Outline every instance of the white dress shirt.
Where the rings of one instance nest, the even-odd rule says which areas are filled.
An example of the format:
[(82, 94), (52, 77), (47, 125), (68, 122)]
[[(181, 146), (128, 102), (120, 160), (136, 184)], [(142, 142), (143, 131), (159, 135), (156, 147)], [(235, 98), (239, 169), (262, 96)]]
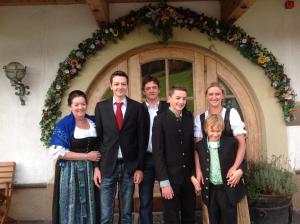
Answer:
[[(122, 103), (121, 109), (123, 117), (123, 119), (126, 111), (127, 105), (127, 99), (125, 96), (123, 100), (122, 99), (123, 105)], [(115, 115), (116, 113), (117, 108), (116, 101), (113, 97), (113, 108)], [(118, 154), (118, 158), (121, 159), (123, 158), (121, 150), (121, 148), (119, 145)], [(124, 121), (123, 122), (124, 124)]]
[[(76, 139), (80, 139), (90, 137), (95, 137), (97, 136), (95, 127), (95, 123), (92, 120), (88, 119), (87, 120), (89, 124), (89, 129), (81, 129), (76, 126), (74, 132), (74, 138)], [(49, 149), (49, 153), (53, 159), (57, 159), (60, 156), (64, 156), (65, 154), (66, 153), (70, 151), (70, 149), (68, 149), (62, 146), (55, 145), (51, 145)]]
[[(238, 112), (235, 108), (231, 108), (229, 116), (229, 119), (232, 131), (234, 136), (241, 134), (246, 134), (245, 125), (240, 116)], [(203, 137), (203, 135), (201, 125), (200, 115), (198, 115), (195, 117), (194, 124), (194, 137), (204, 138)], [(223, 108), (222, 111), (222, 116), (224, 120), (226, 109), (226, 108)], [(205, 119), (206, 119), (208, 115), (208, 111), (205, 111)]]
[(157, 114), (157, 113), (159, 106), (159, 100), (157, 103), (155, 107), (150, 107), (149, 103), (146, 101), (145, 103), (148, 109), (150, 121), (150, 127), (149, 125), (150, 130), (149, 131), (149, 138), (148, 143), (147, 152), (152, 153), (152, 131), (153, 123), (154, 119)]

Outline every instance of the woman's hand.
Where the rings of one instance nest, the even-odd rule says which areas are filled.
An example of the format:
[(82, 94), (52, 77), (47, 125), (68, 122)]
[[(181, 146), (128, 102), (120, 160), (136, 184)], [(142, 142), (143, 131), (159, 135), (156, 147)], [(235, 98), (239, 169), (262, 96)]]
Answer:
[(226, 177), (227, 178), (228, 178), (233, 175), (233, 174), (236, 170), (236, 168), (232, 166), (228, 171)]
[(96, 162), (100, 160), (101, 156), (100, 152), (98, 151), (89, 151), (91, 152), (87, 153), (87, 160)]
[(231, 177), (230, 175), (227, 179), (227, 185), (229, 185), (231, 187), (235, 187), (239, 182), (243, 174), (243, 171), (240, 169), (233, 171), (231, 175)]

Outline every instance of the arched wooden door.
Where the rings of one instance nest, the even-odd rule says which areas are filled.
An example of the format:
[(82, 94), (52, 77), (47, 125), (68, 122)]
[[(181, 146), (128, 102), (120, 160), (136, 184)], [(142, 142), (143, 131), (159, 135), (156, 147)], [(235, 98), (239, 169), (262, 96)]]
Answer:
[(100, 100), (110, 96), (109, 85), (109, 78), (112, 73), (117, 70), (124, 70), (129, 76), (129, 85), (128, 96), (138, 101), (142, 101), (141, 81), (143, 76), (150, 74), (155, 76), (161, 81), (161, 97), (164, 98), (168, 95), (168, 89), (173, 84), (178, 83), (186, 85), (188, 89), (188, 108), (196, 114), (199, 114), (206, 110), (205, 93), (206, 87), (212, 82), (218, 81), (223, 84), (227, 92), (225, 106), (230, 107), (236, 107), (240, 112), (245, 122), (248, 133), (247, 136), (247, 155), (248, 159), (257, 159), (261, 153), (262, 145), (262, 134), (259, 109), (255, 101), (255, 97), (250, 88), (236, 68), (232, 67), (226, 60), (205, 49), (200, 48), (196, 46), (179, 43), (174, 43), (166, 45), (151, 45), (132, 50), (114, 60), (102, 71), (98, 74), (88, 90), (89, 105), (88, 112), (93, 114), (96, 103)]

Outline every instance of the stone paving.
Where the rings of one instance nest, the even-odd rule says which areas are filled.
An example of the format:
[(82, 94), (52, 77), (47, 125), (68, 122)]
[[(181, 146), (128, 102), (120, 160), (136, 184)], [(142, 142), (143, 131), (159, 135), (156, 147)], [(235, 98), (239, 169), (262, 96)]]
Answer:
[[(164, 223), (162, 219), (162, 213), (160, 212), (154, 212), (153, 215), (153, 224), (162, 224)], [(51, 224), (51, 222), (47, 221), (19, 221), (15, 223), (18, 224)], [(300, 224), (300, 210), (296, 211), (294, 209), (293, 218), (293, 223), (291, 224)], [(195, 224), (201, 224), (201, 212), (199, 211), (197, 212), (196, 213), (196, 220), (197, 220)], [(119, 223), (118, 222), (118, 219), (116, 214), (114, 221), (115, 219), (115, 224)], [(134, 223), (138, 223), (136, 218), (134, 221)]]

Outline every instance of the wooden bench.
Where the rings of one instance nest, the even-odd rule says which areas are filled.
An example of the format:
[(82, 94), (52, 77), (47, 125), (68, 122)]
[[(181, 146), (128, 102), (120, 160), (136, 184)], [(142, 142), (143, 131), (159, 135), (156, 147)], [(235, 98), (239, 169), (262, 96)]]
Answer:
[(16, 163), (14, 162), (0, 162), (0, 224), (4, 223), (7, 217), (10, 205), (12, 195), (12, 191), (15, 174)]

